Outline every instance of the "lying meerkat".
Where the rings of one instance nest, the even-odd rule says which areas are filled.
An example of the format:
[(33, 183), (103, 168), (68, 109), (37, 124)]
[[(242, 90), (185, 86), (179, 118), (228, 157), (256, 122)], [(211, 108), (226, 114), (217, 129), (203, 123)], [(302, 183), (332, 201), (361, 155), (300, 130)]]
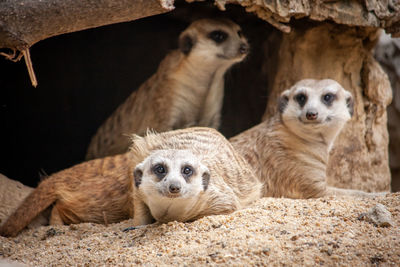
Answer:
[[(54, 174), (42, 181), (39, 185), (22, 203), (0, 228), (0, 236), (15, 236), (23, 229), (39, 214), (52, 205), (51, 209), (50, 224), (67, 224), (84, 222), (111, 223), (134, 217), (135, 223), (140, 224), (149, 223), (150, 213), (145, 212), (144, 204), (147, 200), (141, 196), (143, 192), (147, 192), (143, 185), (147, 184), (148, 172), (143, 169), (142, 185), (140, 185), (137, 172), (135, 182), (137, 186), (133, 186), (135, 168), (139, 163), (139, 168), (147, 166), (145, 162), (151, 162), (157, 155), (164, 158), (169, 167), (178, 166), (185, 156), (196, 172), (202, 173), (203, 183), (209, 182), (207, 188), (200, 186), (196, 190), (204, 191), (197, 194), (193, 190), (192, 201), (197, 198), (203, 202), (192, 207), (188, 206), (180, 212), (175, 210), (163, 217), (156, 215), (150, 216), (164, 220), (180, 220), (193, 219), (206, 215), (228, 213), (245, 206), (260, 197), (262, 185), (255, 176), (247, 162), (235, 151), (230, 143), (218, 131), (208, 128), (199, 127), (167, 132), (159, 134), (150, 133), (144, 137), (135, 136), (132, 150), (124, 154), (88, 161)], [(198, 176), (189, 182), (194, 189), (198, 184)], [(151, 154), (157, 150), (166, 150), (166, 152)], [(138, 187), (140, 196), (136, 196)], [(174, 150), (190, 150), (180, 152)], [(209, 179), (206, 174), (208, 168)]]
[(336, 188), (328, 186), (326, 182), (326, 167), (330, 150), (335, 139), (345, 124), (351, 117), (353, 113), (353, 101), (351, 93), (347, 91), (336, 81), (328, 79), (320, 80), (306, 79), (298, 82), (288, 90), (284, 91), (281, 95), (279, 103), (279, 111), (277, 115), (262, 123), (230, 139), (230, 141), (236, 150), (243, 155), (253, 168), (256, 174), (264, 184), (262, 196), (298, 198), (307, 198), (320, 197), (328, 195), (342, 195), (373, 196), (370, 194), (356, 190)]
[[(217, 131), (207, 128), (194, 128), (186, 130), (175, 131), (173, 136), (167, 141), (159, 138), (165, 135), (148, 135), (144, 138), (136, 136), (132, 148), (133, 153), (138, 161), (145, 156), (150, 155), (136, 167), (134, 174), (135, 184), (133, 192), (134, 205), (134, 225), (142, 225), (151, 223), (154, 219), (158, 221), (165, 222), (173, 220), (184, 221), (194, 220), (207, 215), (229, 213), (246, 206), (261, 197), (261, 184), (255, 176), (247, 163)], [(172, 155), (170, 148), (187, 150)], [(173, 192), (177, 188), (170, 188), (171, 184), (181, 188), (178, 192)]]
[(152, 76), (136, 91), (131, 94), (100, 127), (92, 139), (88, 148), (86, 159), (92, 159), (126, 152), (130, 145), (130, 141), (127, 135), (135, 133), (141, 135), (145, 133), (148, 128), (161, 132), (194, 126), (203, 126), (218, 128), (220, 121), (220, 115), (224, 92), (224, 76), (226, 72), (232, 65), (241, 61), (245, 58), (249, 50), (249, 46), (238, 25), (227, 19), (201, 19), (194, 22), (179, 35), (179, 48), (169, 53), (160, 64), (156, 73)]

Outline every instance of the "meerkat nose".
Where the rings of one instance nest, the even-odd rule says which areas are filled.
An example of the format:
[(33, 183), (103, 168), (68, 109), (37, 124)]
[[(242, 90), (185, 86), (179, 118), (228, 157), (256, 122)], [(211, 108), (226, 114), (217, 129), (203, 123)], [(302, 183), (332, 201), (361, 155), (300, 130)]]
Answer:
[(306, 118), (309, 120), (316, 120), (318, 117), (318, 112), (314, 110), (308, 110), (306, 114)]
[(171, 193), (175, 193), (173, 194), (178, 193), (179, 193), (181, 189), (181, 186), (178, 184), (171, 184), (169, 187), (169, 192)]
[(249, 48), (248, 44), (244, 43), (242, 43), (239, 48), (239, 52), (242, 54), (247, 54), (249, 50)]

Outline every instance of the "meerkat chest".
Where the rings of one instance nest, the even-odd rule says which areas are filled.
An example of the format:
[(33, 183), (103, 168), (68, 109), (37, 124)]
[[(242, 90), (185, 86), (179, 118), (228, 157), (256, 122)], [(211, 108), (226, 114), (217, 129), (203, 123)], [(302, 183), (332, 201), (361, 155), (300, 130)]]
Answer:
[(156, 220), (161, 222), (178, 221), (185, 221), (191, 218), (190, 214), (194, 212), (193, 208), (195, 204), (195, 201), (188, 199), (184, 199), (180, 198), (172, 199), (161, 198), (159, 199), (153, 199), (148, 202), (148, 206), (152, 215)]
[(186, 88), (177, 88), (176, 96), (173, 100), (172, 109), (175, 113), (174, 117), (180, 118), (179, 124), (183, 125), (188, 126), (198, 125), (203, 111), (208, 91), (208, 88), (198, 87)]
[(181, 121), (180, 125), (191, 126), (197, 125), (202, 126), (214, 127), (213, 122), (221, 108), (223, 100), (223, 94), (224, 86), (223, 75), (210, 75), (201, 80), (194, 79), (190, 81), (181, 81), (175, 88), (174, 108), (177, 117), (179, 117)]

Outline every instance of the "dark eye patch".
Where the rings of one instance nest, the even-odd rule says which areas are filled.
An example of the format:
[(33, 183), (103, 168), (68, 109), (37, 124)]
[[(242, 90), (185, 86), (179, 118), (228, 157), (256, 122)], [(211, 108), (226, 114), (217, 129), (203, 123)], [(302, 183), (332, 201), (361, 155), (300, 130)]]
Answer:
[(293, 98), (299, 103), (299, 104), (301, 107), (305, 107), (304, 106), (307, 101), (307, 95), (303, 94), (305, 93), (300, 93), (298, 94)]
[(218, 44), (222, 43), (223, 42), (228, 38), (228, 34), (225, 32), (221, 30), (217, 30), (210, 32), (207, 36)]
[(243, 37), (243, 34), (241, 30), (240, 29), (237, 33), (240, 38)]
[(186, 180), (188, 179), (193, 175), (194, 171), (193, 167), (189, 165), (184, 165), (186, 166), (183, 166), (181, 171), (182, 175), (185, 179)]
[(161, 164), (156, 164), (152, 169), (153, 172), (160, 180), (164, 178), (167, 174), (168, 173), (167, 168), (165, 165)]
[(322, 102), (328, 106), (332, 105), (332, 102), (336, 99), (336, 95), (332, 93), (328, 93), (323, 95), (321, 101), (322, 99)]

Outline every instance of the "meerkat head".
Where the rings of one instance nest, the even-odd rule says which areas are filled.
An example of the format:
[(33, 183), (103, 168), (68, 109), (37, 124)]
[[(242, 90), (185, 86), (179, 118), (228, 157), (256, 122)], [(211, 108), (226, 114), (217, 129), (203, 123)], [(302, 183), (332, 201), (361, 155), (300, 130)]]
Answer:
[(346, 122), (350, 119), (353, 114), (353, 99), (351, 93), (345, 90), (340, 84), (333, 80), (329, 79), (318, 80), (310, 79), (306, 79), (298, 82), (288, 90), (284, 91), (281, 95), (279, 103), (279, 110), (283, 123), (291, 130), (302, 138), (326, 142), (329, 148), (334, 139)]
[(208, 187), (210, 178), (210, 173), (207, 167), (201, 163), (199, 159), (194, 154), (187, 150), (172, 150), (156, 150), (151, 154), (141, 163), (137, 165), (134, 171), (134, 184), (146, 198), (171, 199), (179, 198), (184, 199), (197, 197), (202, 192), (206, 191)]
[(227, 19), (201, 19), (193, 22), (186, 30), (182, 32), (179, 38), (179, 49), (187, 56), (194, 57), (206, 62), (219, 62), (226, 63), (230, 65), (243, 60), (249, 52), (249, 46), (247, 40), (243, 35), (240, 26)]

